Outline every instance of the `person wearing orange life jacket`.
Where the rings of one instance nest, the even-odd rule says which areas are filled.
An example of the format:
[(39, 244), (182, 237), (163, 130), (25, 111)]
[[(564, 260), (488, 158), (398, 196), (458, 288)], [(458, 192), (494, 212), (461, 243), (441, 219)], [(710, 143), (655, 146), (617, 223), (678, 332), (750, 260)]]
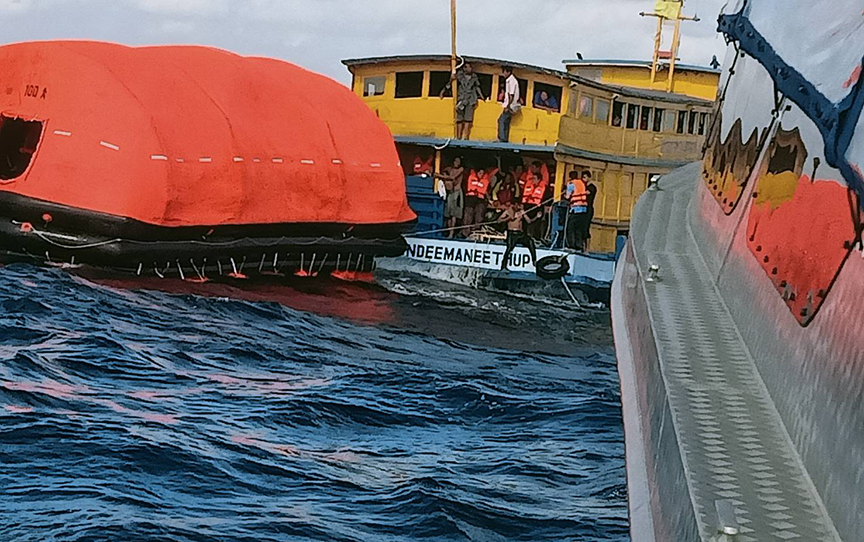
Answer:
[[(569, 179), (565, 196), (569, 202), (569, 210), (566, 221), (566, 247), (578, 251), (583, 251), (585, 247), (585, 242), (584, 233), (586, 228), (584, 223), (588, 217), (588, 192), (586, 182), (581, 178), (579, 173), (575, 171), (571, 171), (569, 175)], [(590, 179), (590, 172), (583, 173), (583, 177)]]
[[(463, 225), (466, 226), (481, 224), (487, 208), (487, 200), (489, 189), (494, 177), (498, 172), (500, 168), (497, 167), (489, 170), (483, 169), (471, 171), (468, 178), (464, 210)], [(467, 228), (465, 232), (466, 236), (470, 234), (473, 228)]]
[(545, 195), (550, 183), (550, 174), (547, 165), (536, 160), (530, 167), (526, 175), (526, 178), (521, 199), (525, 212), (529, 214), (531, 218), (528, 229), (528, 233), (538, 239), (543, 236), (544, 226), (543, 215), (545, 211), (542, 207)]

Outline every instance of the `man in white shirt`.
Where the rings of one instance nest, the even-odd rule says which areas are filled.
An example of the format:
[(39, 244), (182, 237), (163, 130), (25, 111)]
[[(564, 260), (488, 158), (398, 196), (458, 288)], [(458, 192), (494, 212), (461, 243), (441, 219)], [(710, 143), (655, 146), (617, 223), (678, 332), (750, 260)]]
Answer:
[(518, 113), (521, 107), (520, 100), (520, 90), (518, 82), (512, 71), (512, 68), (506, 66), (501, 69), (505, 78), (505, 92), (502, 105), (503, 110), (498, 120), (498, 139), (502, 142), (509, 142), (509, 137), (510, 125), (514, 114)]

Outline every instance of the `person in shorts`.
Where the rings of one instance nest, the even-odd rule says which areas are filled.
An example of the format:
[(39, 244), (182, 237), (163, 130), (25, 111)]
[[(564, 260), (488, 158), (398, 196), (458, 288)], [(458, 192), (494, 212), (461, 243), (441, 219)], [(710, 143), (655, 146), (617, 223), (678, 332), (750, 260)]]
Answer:
[(473, 125), (474, 114), (478, 101), (484, 98), (478, 76), (474, 73), (471, 64), (466, 63), (463, 68), (451, 77), (450, 83), (441, 91), (439, 96), (443, 98), (446, 91), (452, 88), (453, 81), (457, 81), (456, 122), (456, 139), (469, 139)]

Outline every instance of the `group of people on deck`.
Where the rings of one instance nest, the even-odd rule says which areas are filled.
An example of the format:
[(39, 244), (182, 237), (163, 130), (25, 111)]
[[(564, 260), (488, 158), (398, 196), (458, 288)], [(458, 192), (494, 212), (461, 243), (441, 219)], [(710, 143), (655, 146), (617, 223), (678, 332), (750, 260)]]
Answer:
[[(548, 164), (539, 161), (502, 168), (500, 158), (496, 158), (496, 164), (477, 164), (473, 167), (466, 166), (461, 157), (456, 157), (451, 164), (435, 177), (440, 180), (443, 189), (440, 193), (445, 199), (445, 218), (448, 238), (468, 237), (482, 226), (500, 226), (506, 223), (508, 249), (522, 244), (534, 252), (534, 240), (545, 239), (553, 210), (554, 188), (551, 182), (550, 168), (556, 167), (553, 161)], [(586, 171), (580, 175), (572, 171), (566, 190), (562, 195), (562, 202), (568, 210), (566, 224), (566, 247), (586, 251), (593, 215), (593, 203), (596, 188), (591, 182), (591, 173)]]
[[(465, 140), (470, 139), (474, 118), (474, 113), (479, 101), (488, 99), (484, 95), (479, 78), (470, 63), (465, 63), (451, 78), (450, 82), (441, 90), (439, 95), (442, 99), (447, 92), (452, 90), (453, 83), (456, 82), (457, 94), (455, 107), (456, 111), (456, 138)], [(519, 82), (513, 73), (513, 69), (508, 66), (502, 67), (503, 87), (498, 96), (498, 100), (502, 106), (502, 111), (498, 119), (498, 130), (497, 137), (500, 142), (509, 142), (510, 127), (513, 117), (519, 114), (525, 101), (521, 94)], [(533, 104), (535, 108), (556, 112), (560, 110), (560, 104), (558, 99), (545, 90), (538, 90), (535, 94)]]

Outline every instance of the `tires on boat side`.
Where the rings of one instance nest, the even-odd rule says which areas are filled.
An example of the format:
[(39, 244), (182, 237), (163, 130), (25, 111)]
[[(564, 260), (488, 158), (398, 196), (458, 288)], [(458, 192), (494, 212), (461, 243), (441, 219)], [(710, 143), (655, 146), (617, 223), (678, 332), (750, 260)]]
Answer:
[(545, 280), (557, 280), (567, 275), (571, 269), (566, 257), (554, 256), (548, 256), (538, 260), (535, 266), (537, 276)]

